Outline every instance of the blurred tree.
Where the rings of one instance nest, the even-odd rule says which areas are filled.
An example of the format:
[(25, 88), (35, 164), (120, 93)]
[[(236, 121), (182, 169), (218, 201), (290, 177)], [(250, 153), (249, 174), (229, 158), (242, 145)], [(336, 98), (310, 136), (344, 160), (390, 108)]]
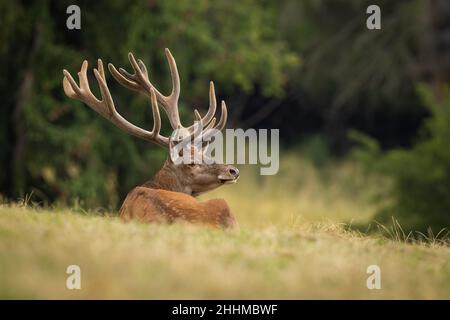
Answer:
[[(287, 42), (293, 51), (301, 53), (302, 59), (302, 68), (292, 78), (290, 85), (301, 88), (290, 99), (297, 97), (291, 105), (295, 106), (298, 113), (307, 110), (307, 116), (319, 117), (319, 131), (323, 130), (335, 151), (346, 151), (349, 145), (346, 136), (347, 130), (352, 127), (368, 133), (379, 139), (385, 147), (409, 144), (426, 112), (415, 90), (416, 82), (422, 78), (420, 52), (426, 24), (423, 16), (429, 11), (426, 0), (404, 0), (394, 1), (384, 0), (376, 2), (381, 8), (382, 30), (367, 30), (366, 25), (366, 8), (374, 1), (348, 0), (306, 0), (302, 1), (284, 0), (280, 10), (280, 27)], [(295, 128), (291, 128), (291, 136), (296, 137)]]
[(420, 54), (421, 58), (421, 64), (425, 79), (432, 84), (434, 93), (438, 97), (442, 97), (446, 86), (450, 81), (450, 22), (450, 2), (445, 0), (432, 0), (427, 2), (427, 9), (425, 17), (424, 15), (425, 27)]
[(426, 231), (427, 227), (432, 227), (435, 233), (450, 226), (450, 149), (448, 145), (450, 138), (450, 92), (449, 87), (441, 89), (442, 99), (437, 100), (433, 89), (421, 87), (420, 91), (425, 103), (429, 107), (431, 115), (425, 122), (419, 141), (410, 149), (395, 149), (385, 153), (381, 152), (377, 141), (359, 133), (353, 133), (352, 137), (362, 145), (354, 151), (354, 155), (364, 163), (369, 170), (384, 174), (392, 180), (388, 187), (380, 191), (379, 198), (385, 204), (375, 218), (383, 223), (389, 223), (392, 216), (399, 220), (403, 228), (410, 230), (419, 230)]

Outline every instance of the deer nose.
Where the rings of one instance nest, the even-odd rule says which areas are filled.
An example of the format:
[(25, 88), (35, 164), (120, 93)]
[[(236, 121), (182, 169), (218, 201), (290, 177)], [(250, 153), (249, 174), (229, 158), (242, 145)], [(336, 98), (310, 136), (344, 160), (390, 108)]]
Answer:
[(233, 167), (229, 169), (229, 173), (235, 178), (239, 177), (239, 170), (236, 168)]

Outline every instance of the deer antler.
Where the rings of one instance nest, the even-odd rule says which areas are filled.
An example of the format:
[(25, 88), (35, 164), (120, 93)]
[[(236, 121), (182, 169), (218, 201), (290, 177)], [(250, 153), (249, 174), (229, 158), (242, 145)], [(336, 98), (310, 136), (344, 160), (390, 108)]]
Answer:
[[(178, 111), (178, 103), (180, 92), (180, 79), (175, 60), (172, 55), (169, 49), (166, 48), (165, 51), (168, 62), (172, 80), (172, 91), (169, 96), (165, 96), (158, 91), (149, 80), (147, 69), (144, 63), (140, 59), (136, 60), (133, 54), (129, 52), (128, 57), (135, 74), (131, 74), (122, 68), (117, 69), (110, 63), (108, 67), (113, 77), (122, 85), (132, 90), (144, 93), (148, 96), (150, 95), (150, 89), (154, 88), (158, 100), (164, 109), (174, 130), (184, 128), (181, 124)], [(200, 121), (202, 128), (211, 128), (211, 122), (214, 126), (215, 119), (214, 116), (216, 109), (216, 97), (213, 83), (211, 80), (209, 94), (209, 108), (205, 116), (202, 119), (198, 110), (194, 110), (196, 120)], [(227, 112), (225, 103), (222, 100), (222, 113), (218, 125), (214, 128), (221, 131), (226, 124)], [(194, 125), (187, 128), (190, 134), (194, 131)]]
[(85, 103), (95, 111), (123, 130), (139, 138), (156, 143), (167, 148), (169, 144), (169, 138), (160, 135), (161, 124), (161, 120), (154, 90), (150, 88), (151, 101), (154, 123), (152, 131), (148, 131), (134, 125), (126, 120), (117, 112), (111, 95), (106, 82), (102, 60), (98, 58), (98, 69), (94, 69), (94, 73), (100, 88), (102, 100), (97, 99), (90, 89), (87, 74), (88, 62), (85, 60), (82, 65), (81, 70), (78, 74), (80, 83), (79, 87), (71, 75), (67, 70), (63, 70), (64, 75), (63, 84), (65, 93), (68, 97), (79, 100)]
[(88, 64), (86, 60), (82, 64), (81, 70), (78, 74), (80, 83), (79, 87), (67, 70), (63, 70), (64, 75), (63, 84), (65, 93), (68, 97), (82, 101), (94, 110), (123, 130), (135, 136), (162, 146), (170, 148), (169, 137), (160, 135), (161, 123), (158, 102), (162, 105), (169, 119), (172, 128), (177, 131), (178, 140), (184, 139), (189, 136), (201, 134), (207, 136), (224, 128), (227, 120), (227, 109), (224, 101), (221, 102), (221, 118), (215, 127), (216, 119), (214, 115), (216, 111), (216, 99), (213, 81), (210, 82), (209, 97), (209, 108), (203, 119), (197, 109), (193, 111), (198, 123), (186, 128), (181, 125), (178, 109), (178, 102), (180, 94), (180, 79), (175, 60), (167, 47), (165, 51), (169, 65), (172, 81), (172, 93), (166, 97), (158, 91), (149, 80), (148, 71), (142, 60), (136, 60), (132, 52), (127, 55), (134, 71), (132, 75), (122, 68), (116, 69), (111, 63), (107, 65), (112, 75), (120, 84), (129, 89), (143, 93), (149, 97), (151, 102), (154, 120), (153, 131), (148, 131), (134, 125), (126, 120), (117, 112), (106, 81), (102, 60), (98, 58), (98, 69), (94, 69), (94, 73), (100, 88), (102, 100), (98, 100), (90, 90), (87, 75)]

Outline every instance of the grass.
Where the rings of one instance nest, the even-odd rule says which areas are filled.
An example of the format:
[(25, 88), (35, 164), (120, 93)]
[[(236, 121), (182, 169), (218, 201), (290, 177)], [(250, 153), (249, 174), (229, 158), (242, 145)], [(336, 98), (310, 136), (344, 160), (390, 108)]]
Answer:
[(284, 227), (303, 222), (342, 222), (359, 224), (368, 222), (375, 213), (376, 209), (372, 201), (374, 195), (379, 188), (383, 187), (385, 182), (376, 177), (367, 177), (358, 166), (348, 161), (330, 163), (319, 170), (309, 161), (304, 158), (294, 154), (286, 154), (281, 159), (279, 172), (273, 176), (260, 176), (257, 168), (246, 166), (238, 166), (242, 177), (236, 184), (223, 187), (204, 195), (199, 199), (224, 198), (228, 202), (241, 224), (248, 226), (259, 227), (271, 226)]
[[(292, 158), (282, 162), (279, 175), (272, 177), (259, 177), (249, 168), (242, 168), (242, 179), (235, 185), (225, 187), (202, 199), (220, 196), (227, 200), (240, 223), (241, 230), (229, 232), (180, 224), (170, 225), (147, 225), (135, 223), (123, 223), (115, 216), (102, 216), (65, 209), (45, 209), (16, 204), (0, 204), (0, 298), (79, 298), (206, 299), (226, 298), (297, 299), (309, 298), (428, 299), (450, 299), (450, 247), (445, 242), (433, 241), (433, 235), (421, 242), (409, 243), (397, 228), (390, 239), (378, 234), (368, 236), (351, 230), (343, 222), (369, 222), (375, 208), (368, 200), (373, 189), (379, 188), (377, 180), (369, 181), (357, 173), (357, 168), (349, 163), (335, 164), (320, 172), (304, 160)], [(73, 264), (81, 266), (81, 290), (66, 290), (66, 268)], [(381, 268), (381, 290), (370, 290), (366, 287), (367, 267), (375, 264)]]

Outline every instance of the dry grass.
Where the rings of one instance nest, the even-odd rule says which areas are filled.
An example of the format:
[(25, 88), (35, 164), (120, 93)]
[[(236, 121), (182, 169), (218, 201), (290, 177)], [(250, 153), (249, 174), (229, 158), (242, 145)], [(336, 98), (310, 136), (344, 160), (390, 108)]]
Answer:
[(332, 163), (322, 170), (318, 170), (308, 161), (293, 154), (283, 156), (278, 174), (273, 176), (260, 176), (258, 168), (247, 166), (240, 166), (241, 178), (236, 185), (229, 185), (204, 195), (202, 199), (219, 198), (226, 199), (241, 224), (248, 226), (261, 227), (269, 226), (286, 227), (305, 222), (336, 222), (359, 223), (368, 222), (377, 210), (371, 202), (374, 193), (383, 181), (375, 177), (367, 178), (361, 171), (359, 167), (350, 162)]
[[(283, 163), (279, 175), (265, 178), (257, 176), (248, 168), (244, 168), (242, 178), (237, 185), (225, 187), (209, 197), (219, 196), (228, 200), (242, 227), (239, 232), (226, 232), (184, 225), (161, 226), (132, 223), (125, 224), (114, 217), (104, 217), (58, 209), (46, 210), (17, 205), (0, 205), (0, 298), (242, 298), (370, 298), (431, 298), (450, 299), (450, 247), (439, 242), (409, 244), (376, 236), (364, 236), (345, 227), (344, 221), (369, 221), (374, 209), (367, 200), (376, 182), (370, 183), (355, 171), (355, 167), (348, 164), (333, 165), (322, 175), (305, 161), (293, 158)], [(82, 290), (66, 290), (66, 267), (73, 264), (80, 265), (82, 274)], [(373, 264), (380, 266), (382, 274), (382, 290), (368, 290), (366, 286), (366, 268)]]
[[(275, 228), (243, 229), (239, 232), (224, 232), (181, 225), (165, 226), (124, 224), (115, 218), (99, 217), (62, 212), (37, 211), (14, 207), (1, 207), (0, 212), (0, 298), (295, 298), (450, 298), (450, 248), (438, 245), (428, 246), (407, 244), (375, 238), (364, 237), (352, 232), (345, 231), (338, 224), (305, 224), (286, 230)], [(78, 264), (82, 271), (82, 289), (70, 291), (65, 288), (67, 265)], [(366, 286), (366, 267), (372, 264), (380, 265), (382, 272), (382, 290), (368, 290)]]

